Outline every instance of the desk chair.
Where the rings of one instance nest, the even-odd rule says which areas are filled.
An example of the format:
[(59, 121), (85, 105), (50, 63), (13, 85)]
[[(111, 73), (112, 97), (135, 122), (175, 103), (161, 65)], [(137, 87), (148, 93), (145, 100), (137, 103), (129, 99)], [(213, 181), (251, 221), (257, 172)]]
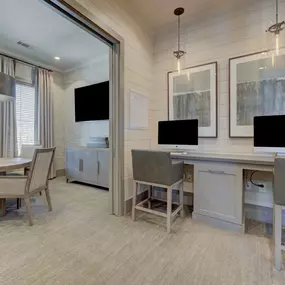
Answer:
[(273, 189), (274, 211), (274, 230), (275, 252), (275, 266), (276, 270), (281, 270), (282, 253), (285, 249), (285, 247), (282, 243), (282, 210), (285, 209), (285, 158), (280, 158), (276, 157), (274, 164), (274, 174)]
[[(184, 216), (183, 201), (183, 162), (172, 163), (170, 153), (171, 152), (141, 150), (132, 150), (133, 177), (134, 181), (133, 194), (133, 198), (132, 217), (134, 222), (136, 218), (136, 210), (138, 210), (167, 218), (167, 232), (171, 233), (171, 225), (174, 218), (179, 212), (182, 218)], [(167, 213), (165, 213), (151, 209), (151, 187), (156, 186), (166, 188), (167, 192)], [(137, 204), (137, 192), (142, 184), (151, 186), (148, 192), (148, 198)], [(177, 209), (172, 212), (172, 191), (175, 186), (179, 186), (179, 205)], [(142, 206), (148, 201), (148, 209)]]

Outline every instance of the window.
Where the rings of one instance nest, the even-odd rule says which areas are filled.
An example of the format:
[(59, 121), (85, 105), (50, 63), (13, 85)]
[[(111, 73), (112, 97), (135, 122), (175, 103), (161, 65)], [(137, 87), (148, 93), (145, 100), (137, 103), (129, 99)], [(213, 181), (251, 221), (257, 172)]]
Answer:
[(35, 96), (35, 87), (23, 84), (17, 82), (16, 87), (16, 110), (17, 132), (18, 155), (21, 156), (21, 150), (22, 144), (35, 144), (35, 105), (36, 101)]

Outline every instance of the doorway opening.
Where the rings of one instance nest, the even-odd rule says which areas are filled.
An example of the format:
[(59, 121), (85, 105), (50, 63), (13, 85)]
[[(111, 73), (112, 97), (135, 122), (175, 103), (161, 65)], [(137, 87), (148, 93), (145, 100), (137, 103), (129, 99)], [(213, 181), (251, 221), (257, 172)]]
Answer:
[(110, 86), (109, 97), (109, 110), (110, 114), (109, 121), (109, 146), (110, 150), (109, 163), (109, 213), (119, 216), (124, 214), (124, 139), (124, 77), (123, 68), (124, 64), (123, 60), (124, 46), (124, 42), (122, 38), (112, 30), (100, 23), (98, 25), (98, 20), (92, 21), (94, 16), (77, 2), (73, 2), (72, 6), (61, 0), (41, 0), (46, 4), (57, 12), (95, 37), (110, 47), (109, 58), (109, 78)]

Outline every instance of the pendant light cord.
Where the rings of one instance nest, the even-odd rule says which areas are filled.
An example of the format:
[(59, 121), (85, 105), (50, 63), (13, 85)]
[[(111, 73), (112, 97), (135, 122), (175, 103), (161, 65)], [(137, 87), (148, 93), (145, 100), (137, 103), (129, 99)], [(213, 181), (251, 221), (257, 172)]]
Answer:
[(276, 24), (277, 24), (279, 19), (278, 18), (278, 10), (279, 8), (278, 3), (279, 5), (278, 0), (276, 0)]
[(180, 14), (178, 17), (178, 51), (180, 51)]

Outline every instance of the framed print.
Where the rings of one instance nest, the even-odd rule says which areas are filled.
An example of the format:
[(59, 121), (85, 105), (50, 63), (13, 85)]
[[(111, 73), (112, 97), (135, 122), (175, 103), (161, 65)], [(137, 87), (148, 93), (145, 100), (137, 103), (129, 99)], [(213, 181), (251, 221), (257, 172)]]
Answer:
[(199, 137), (217, 138), (217, 62), (206, 64), (188, 68), (180, 71), (168, 72), (168, 106), (169, 120), (198, 119), (199, 125)]
[(273, 52), (266, 51), (243, 56), (229, 59), (229, 96), (230, 108), (229, 125), (230, 129), (229, 131), (230, 137), (253, 137), (253, 118), (257, 116), (276, 115), (285, 114), (285, 50), (282, 49), (277, 57)]

